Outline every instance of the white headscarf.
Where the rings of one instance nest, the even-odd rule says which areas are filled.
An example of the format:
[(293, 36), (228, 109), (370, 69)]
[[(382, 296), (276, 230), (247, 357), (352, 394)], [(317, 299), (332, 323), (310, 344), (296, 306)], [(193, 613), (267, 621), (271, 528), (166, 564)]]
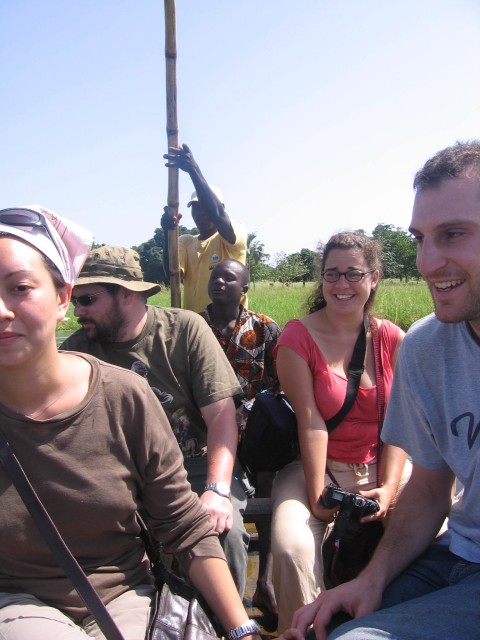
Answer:
[[(93, 238), (93, 234), (88, 230), (70, 221), (39, 205), (16, 207), (20, 210), (29, 210), (38, 213), (44, 217), (48, 232), (41, 226), (26, 227), (0, 223), (0, 232), (6, 233), (16, 236), (33, 246), (48, 258), (56, 266), (65, 282), (73, 284), (79, 273), (89, 253)], [(11, 208), (12, 213), (16, 208)]]

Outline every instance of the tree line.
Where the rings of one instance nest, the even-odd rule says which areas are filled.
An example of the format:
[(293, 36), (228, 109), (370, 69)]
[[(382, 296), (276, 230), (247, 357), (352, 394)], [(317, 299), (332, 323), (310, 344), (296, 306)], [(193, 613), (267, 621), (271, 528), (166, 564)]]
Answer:
[[(317, 253), (306, 248), (292, 254), (278, 253), (272, 257), (266, 252), (264, 244), (253, 231), (247, 238), (247, 265), (250, 271), (251, 281), (267, 281), (285, 283), (314, 281), (317, 276)], [(389, 224), (379, 223), (370, 236), (380, 242), (382, 246), (383, 277), (399, 279), (403, 281), (414, 279), (419, 280), (420, 276), (416, 267), (416, 245), (411, 235), (404, 229)], [(164, 231), (158, 227), (151, 239), (133, 248), (139, 253), (145, 280), (152, 282), (161, 282), (168, 285), (169, 281), (163, 267)], [(178, 234), (199, 234), (196, 227), (190, 229), (180, 224)], [(356, 231), (369, 235), (362, 228)]]

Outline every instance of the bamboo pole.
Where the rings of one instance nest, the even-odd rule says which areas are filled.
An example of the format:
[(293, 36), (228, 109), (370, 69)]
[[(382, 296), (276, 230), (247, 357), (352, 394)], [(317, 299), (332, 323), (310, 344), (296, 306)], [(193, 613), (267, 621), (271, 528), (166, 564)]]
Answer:
[[(176, 74), (176, 61), (177, 57), (176, 40), (176, 23), (175, 0), (164, 0), (165, 22), (165, 50), (166, 72), (166, 96), (167, 130), (168, 147), (178, 147), (177, 93)], [(178, 243), (178, 228), (168, 231), (169, 268), (170, 272), (171, 302), (172, 307), (181, 307), (180, 277)], [(167, 202), (169, 215), (174, 216), (178, 215), (179, 199), (179, 168), (168, 168), (168, 195)]]

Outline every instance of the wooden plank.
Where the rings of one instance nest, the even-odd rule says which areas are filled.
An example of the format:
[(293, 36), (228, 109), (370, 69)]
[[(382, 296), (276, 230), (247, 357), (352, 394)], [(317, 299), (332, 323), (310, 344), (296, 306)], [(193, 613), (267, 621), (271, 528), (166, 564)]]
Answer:
[(262, 520), (266, 520), (267, 521), (271, 519), (272, 509), (271, 498), (251, 498), (247, 500), (247, 505), (243, 517), (244, 522), (249, 523), (255, 523)]

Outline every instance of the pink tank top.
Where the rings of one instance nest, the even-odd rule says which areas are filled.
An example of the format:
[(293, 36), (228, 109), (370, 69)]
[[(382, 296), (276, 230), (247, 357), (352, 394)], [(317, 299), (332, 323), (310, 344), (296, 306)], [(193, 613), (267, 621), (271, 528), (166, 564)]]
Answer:
[[(329, 436), (327, 457), (339, 461), (350, 463), (369, 463), (377, 457), (378, 419), (376, 385), (366, 389), (360, 386), (354, 404), (344, 419)], [(287, 323), (278, 340), (275, 352), (280, 347), (288, 347), (305, 360), (309, 366), (314, 380), (314, 394), (318, 409), (324, 420), (328, 420), (338, 412), (344, 402), (347, 385), (347, 378), (332, 371), (319, 348), (302, 322), (298, 320), (292, 320)], [(393, 378), (393, 358), (399, 339), (399, 328), (388, 320), (382, 320), (379, 330), (382, 362), (384, 371), (385, 401), (388, 402)]]

